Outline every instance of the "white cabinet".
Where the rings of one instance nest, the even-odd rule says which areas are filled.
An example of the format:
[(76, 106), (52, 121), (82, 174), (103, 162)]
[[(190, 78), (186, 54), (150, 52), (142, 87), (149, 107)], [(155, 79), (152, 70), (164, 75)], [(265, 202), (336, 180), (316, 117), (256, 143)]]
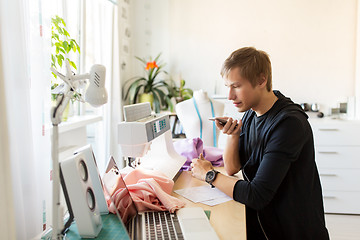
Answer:
[(316, 119), (310, 119), (310, 123), (313, 131), (315, 144), (315, 158), (319, 172), (323, 191), (325, 213), (332, 213), (360, 214), (360, 121), (350, 120)]

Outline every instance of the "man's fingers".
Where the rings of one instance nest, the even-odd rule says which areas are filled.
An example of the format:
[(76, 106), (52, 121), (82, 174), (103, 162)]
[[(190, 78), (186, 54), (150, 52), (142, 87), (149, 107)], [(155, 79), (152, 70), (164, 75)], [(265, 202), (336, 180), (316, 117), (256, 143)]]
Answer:
[(237, 123), (237, 120), (234, 121), (232, 118), (229, 118), (229, 119), (225, 126), (224, 125), (223, 133), (227, 134), (231, 134), (234, 130), (235, 127)]
[(230, 118), (226, 121), (228, 122), (224, 125), (223, 132), (226, 133), (228, 132), (231, 126), (233, 120), (234, 119)]
[(241, 120), (235, 120), (237, 119), (233, 120), (232, 118), (229, 118), (228, 122), (225, 125), (223, 129), (223, 133), (226, 134), (230, 135), (235, 133), (235, 132), (237, 133), (239, 129), (240, 129), (242, 124)]
[(221, 125), (219, 121), (215, 121), (215, 122), (216, 127), (220, 130), (223, 130), (224, 126), (222, 124)]
[(238, 126), (237, 121), (236, 119), (231, 125), (231, 127), (229, 129), (232, 133), (237, 126)]

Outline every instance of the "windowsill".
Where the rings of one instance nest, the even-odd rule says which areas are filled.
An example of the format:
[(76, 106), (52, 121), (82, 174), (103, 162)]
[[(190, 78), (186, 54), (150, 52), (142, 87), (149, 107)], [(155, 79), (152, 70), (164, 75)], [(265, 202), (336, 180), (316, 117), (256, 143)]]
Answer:
[[(81, 116), (75, 116), (68, 118), (69, 119), (65, 122), (61, 122), (58, 126), (58, 129), (59, 133), (63, 133), (66, 132), (83, 127), (85, 127), (88, 125), (93, 123), (102, 121), (102, 116), (96, 115), (85, 115)], [(45, 130), (50, 131), (52, 130), (52, 125), (50, 124), (50, 126)]]
[[(60, 161), (72, 155), (75, 151), (81, 147), (85, 146), (88, 142), (87, 141), (87, 127), (91, 124), (96, 123), (102, 121), (102, 116), (96, 115), (84, 115), (82, 116), (75, 116), (71, 117), (65, 122), (61, 122), (58, 126), (58, 145), (59, 157)], [(51, 124), (47, 130), (51, 136), (53, 128)]]
[(59, 126), (59, 133), (61, 133), (69, 131), (82, 127), (86, 126), (93, 123), (98, 122), (102, 120), (102, 116), (94, 115), (86, 115), (82, 116), (74, 116), (70, 118), (65, 122), (60, 123)]

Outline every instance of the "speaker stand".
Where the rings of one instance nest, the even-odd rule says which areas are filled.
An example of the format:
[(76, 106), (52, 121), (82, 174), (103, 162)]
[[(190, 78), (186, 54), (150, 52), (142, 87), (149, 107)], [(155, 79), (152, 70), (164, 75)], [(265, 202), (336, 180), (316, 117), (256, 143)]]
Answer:
[(63, 191), (63, 192), (65, 199), (69, 214), (69, 217), (67, 221), (64, 226), (64, 227), (61, 232), (63, 235), (68, 231), (74, 219), (74, 216), (69, 197), (64, 179), (62, 172), (61, 167), (59, 167), (60, 171), (60, 181)]

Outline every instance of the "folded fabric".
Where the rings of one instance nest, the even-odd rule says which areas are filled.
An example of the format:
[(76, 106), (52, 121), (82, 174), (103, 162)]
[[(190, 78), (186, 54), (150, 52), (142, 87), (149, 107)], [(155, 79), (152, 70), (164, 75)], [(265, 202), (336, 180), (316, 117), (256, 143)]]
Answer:
[(203, 142), (200, 138), (194, 138), (192, 139), (186, 139), (178, 140), (174, 142), (174, 148), (177, 153), (187, 158), (187, 160), (181, 169), (184, 170), (190, 170), (190, 165), (192, 161), (192, 159), (197, 158), (199, 157), (200, 153), (202, 153), (205, 159), (211, 162), (213, 166), (224, 166), (223, 161), (223, 150), (219, 148), (207, 146), (204, 147)]
[[(148, 210), (163, 211), (167, 210), (173, 213), (176, 210), (185, 206), (185, 203), (178, 199), (170, 195), (172, 191), (174, 184), (173, 180), (169, 179), (166, 175), (158, 171), (152, 170), (127, 168), (119, 171), (126, 184), (127, 190), (123, 188), (122, 180), (119, 175), (117, 178), (118, 183), (113, 184), (114, 188), (109, 193), (113, 198), (115, 206), (111, 206), (111, 201), (108, 202), (109, 211), (115, 213), (114, 207), (118, 209), (121, 215), (127, 215), (123, 217), (127, 220), (127, 216), (133, 212), (131, 208), (131, 200), (135, 202), (136, 207), (139, 212)], [(125, 196), (125, 192), (130, 191), (131, 198)]]

